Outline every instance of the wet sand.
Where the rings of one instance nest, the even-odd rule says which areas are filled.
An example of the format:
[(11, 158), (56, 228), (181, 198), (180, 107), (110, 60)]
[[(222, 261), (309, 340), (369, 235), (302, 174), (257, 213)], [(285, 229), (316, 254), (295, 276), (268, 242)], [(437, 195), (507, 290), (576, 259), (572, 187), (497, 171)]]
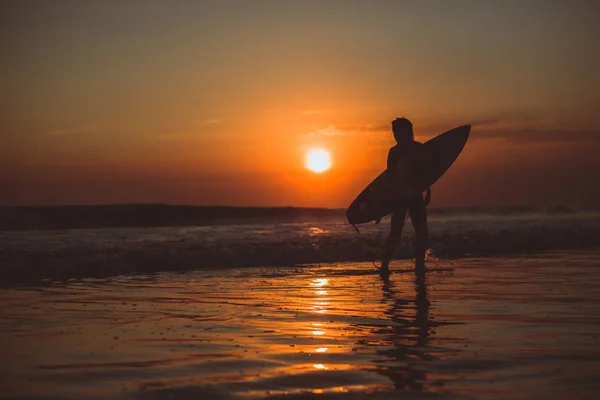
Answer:
[(315, 398), (382, 398), (591, 399), (600, 397), (600, 251), (588, 252), (578, 251), (506, 258), (463, 259), (436, 263), (423, 281), (414, 275), (407, 261), (395, 261), (394, 266), (399, 271), (383, 282), (369, 263), (332, 264), (291, 268), (253, 268), (124, 276), (0, 290), (0, 390), (2, 398), (130, 398), (139, 399), (186, 398)]

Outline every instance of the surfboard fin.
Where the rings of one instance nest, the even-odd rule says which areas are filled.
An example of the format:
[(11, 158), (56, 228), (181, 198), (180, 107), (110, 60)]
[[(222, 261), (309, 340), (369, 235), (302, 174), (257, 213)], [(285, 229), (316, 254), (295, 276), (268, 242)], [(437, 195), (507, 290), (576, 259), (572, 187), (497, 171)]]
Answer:
[(359, 230), (356, 226), (355, 224), (351, 224), (354, 229), (356, 230), (359, 235), (360, 235), (360, 231)]

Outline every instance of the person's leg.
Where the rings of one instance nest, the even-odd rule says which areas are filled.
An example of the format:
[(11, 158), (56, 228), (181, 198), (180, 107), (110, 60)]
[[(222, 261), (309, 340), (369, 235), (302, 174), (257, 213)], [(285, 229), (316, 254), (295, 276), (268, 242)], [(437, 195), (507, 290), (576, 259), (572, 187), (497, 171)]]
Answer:
[(382, 258), (382, 266), (380, 271), (383, 276), (389, 274), (389, 264), (392, 258), (395, 246), (401, 238), (405, 217), (407, 211), (405, 207), (400, 207), (393, 215), (391, 221), (391, 226), (389, 235), (385, 243)]
[(426, 207), (421, 198), (419, 201), (415, 201), (411, 206), (409, 210), (410, 217), (415, 231), (416, 240), (415, 247), (415, 267), (417, 271), (424, 271), (425, 267), (425, 255), (429, 245), (429, 239), (427, 221)]

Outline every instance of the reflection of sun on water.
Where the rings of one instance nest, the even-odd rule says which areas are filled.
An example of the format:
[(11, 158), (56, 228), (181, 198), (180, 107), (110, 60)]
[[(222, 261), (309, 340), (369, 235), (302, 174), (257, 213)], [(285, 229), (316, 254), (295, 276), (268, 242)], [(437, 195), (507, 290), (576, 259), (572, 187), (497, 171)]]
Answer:
[[(327, 391), (331, 393), (337, 393), (335, 392), (341, 393), (345, 393), (349, 391), (349, 390), (342, 386), (338, 387), (332, 388), (328, 388)], [(316, 388), (312, 390), (313, 395), (314, 394), (324, 394), (325, 392), (325, 390), (321, 388)]]
[[(321, 297), (317, 297), (313, 302), (313, 304), (311, 308), (314, 312), (322, 314), (326, 313), (327, 311), (326, 307), (329, 303), (327, 298)], [(323, 296), (327, 294), (326, 290), (321, 289), (329, 283), (328, 278), (316, 278), (309, 284), (315, 288), (319, 288), (322, 290), (315, 290), (315, 294), (318, 296)]]
[[(320, 314), (324, 314), (328, 311), (326, 307), (329, 305), (328, 298), (324, 297), (320, 297), (327, 295), (327, 290), (324, 290), (324, 286), (329, 285), (329, 280), (326, 278), (314, 278), (310, 284), (314, 289), (315, 297), (312, 301), (310, 308), (314, 313)], [(311, 331), (312, 335), (317, 336), (321, 336), (326, 334), (322, 327), (324, 323), (315, 322), (311, 325), (318, 328)], [(317, 350), (317, 352), (323, 352), (328, 349), (324, 348), (326, 350)]]
[(311, 286), (315, 286), (320, 287), (324, 286), (328, 284), (328, 279), (324, 278), (317, 278), (316, 280), (315, 278), (311, 284)]
[(327, 231), (317, 227), (310, 227), (309, 230), (308, 234), (312, 237), (323, 234), (327, 233)]

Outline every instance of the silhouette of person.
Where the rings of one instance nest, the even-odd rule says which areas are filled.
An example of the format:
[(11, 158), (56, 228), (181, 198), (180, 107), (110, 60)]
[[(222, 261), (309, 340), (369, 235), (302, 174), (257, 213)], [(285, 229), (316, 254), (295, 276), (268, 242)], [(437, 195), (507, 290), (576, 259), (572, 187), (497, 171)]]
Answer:
[[(425, 197), (416, 187), (421, 178), (420, 173), (423, 167), (425, 160), (420, 151), (423, 144), (414, 140), (413, 125), (407, 118), (396, 118), (392, 123), (392, 130), (397, 144), (389, 149), (387, 163), (387, 172), (393, 192), (394, 210), (392, 215), (390, 232), (384, 246), (380, 275), (384, 277), (389, 276), (389, 264), (392, 258), (395, 247), (400, 240), (405, 221), (409, 215), (416, 234), (415, 253), (415, 268), (418, 274), (425, 270), (425, 256), (429, 239), (427, 223), (426, 207), (429, 203), (431, 198), (431, 190), (427, 187)], [(406, 157), (408, 157), (404, 176), (400, 176), (396, 168), (399, 162)], [(403, 193), (399, 193), (400, 181), (405, 181), (408, 190)]]

